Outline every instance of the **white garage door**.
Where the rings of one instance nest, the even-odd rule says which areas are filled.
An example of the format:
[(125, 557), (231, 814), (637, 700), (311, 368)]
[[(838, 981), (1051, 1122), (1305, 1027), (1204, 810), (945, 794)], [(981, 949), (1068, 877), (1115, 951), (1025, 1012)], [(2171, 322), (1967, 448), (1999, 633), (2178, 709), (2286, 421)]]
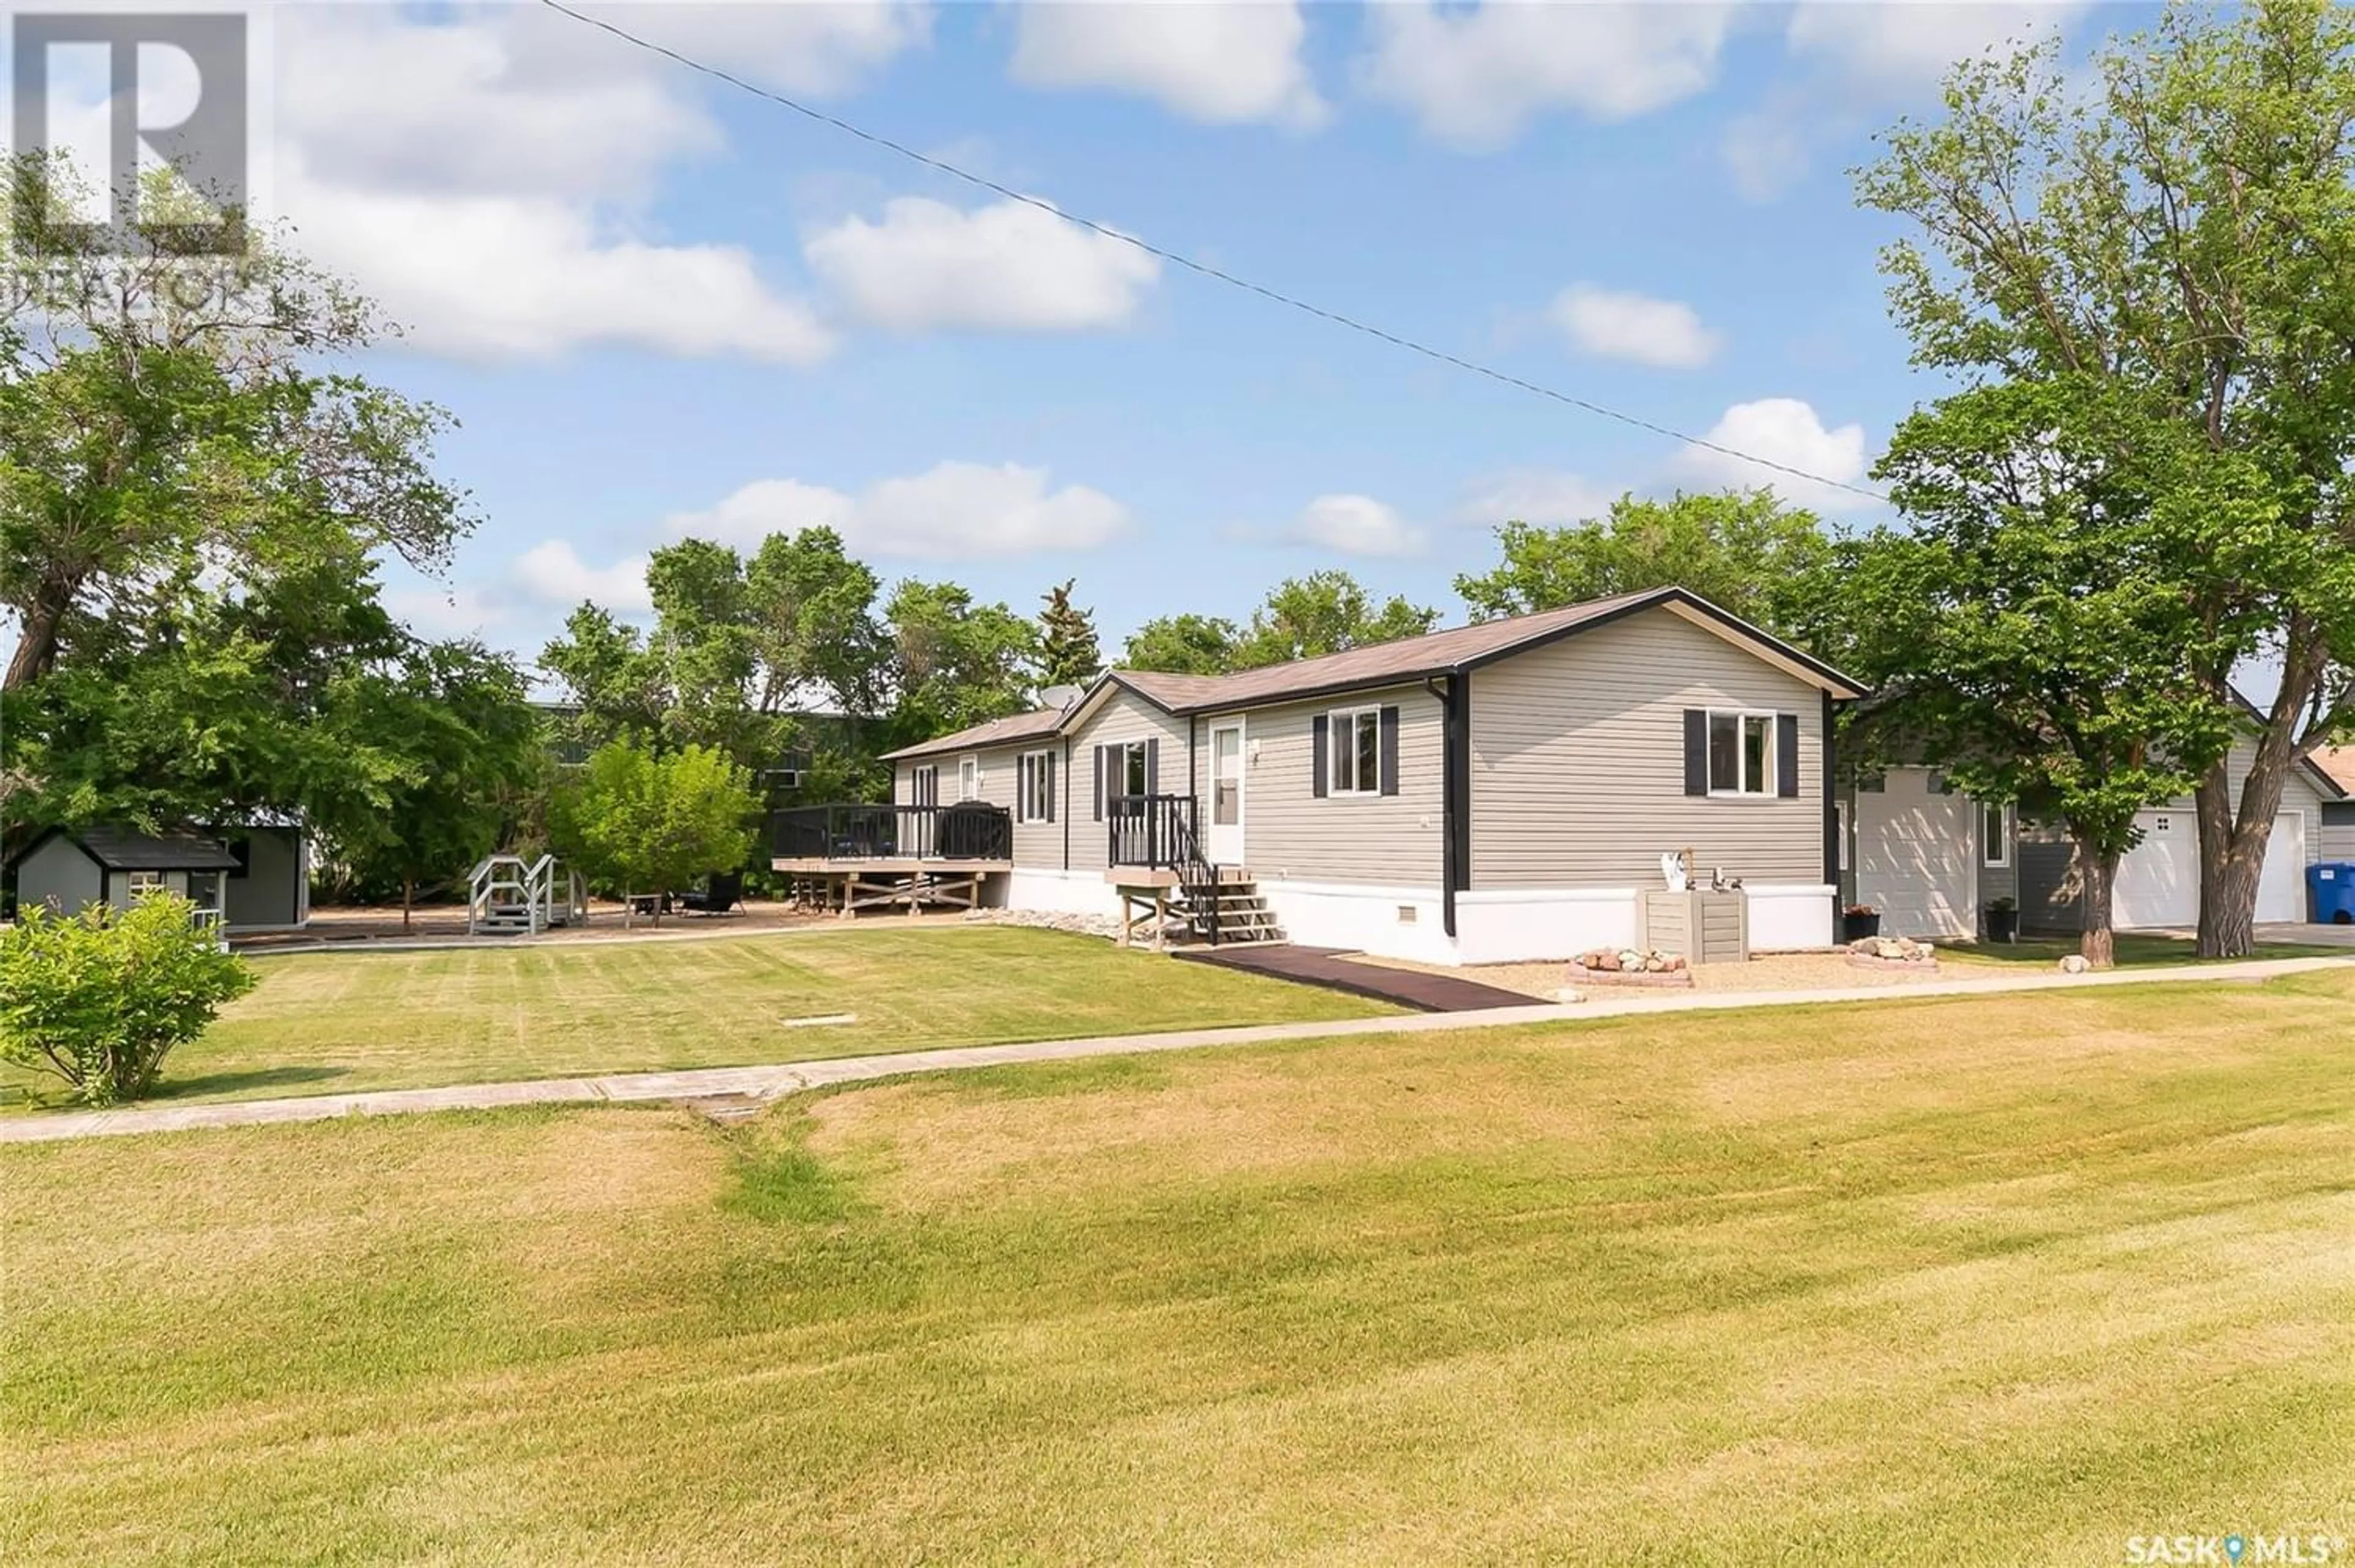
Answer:
[[(2122, 862), (2116, 889), (2115, 924), (2121, 929), (2197, 926), (2200, 911), (2200, 869), (2196, 819), (2190, 811), (2138, 814), (2145, 838)], [(2286, 810), (2275, 819), (2260, 882), (2255, 919), (2260, 922), (2303, 921), (2306, 917), (2305, 868), (2308, 860), (2307, 823), (2304, 814)]]
[(1961, 794), (1933, 794), (1926, 770), (1891, 768), (1881, 791), (1859, 791), (1855, 801), (1858, 901), (1881, 910), (1883, 933), (1930, 938), (1969, 937), (1977, 932), (1973, 804)]
[(2305, 870), (2309, 859), (2307, 819), (2302, 813), (2285, 811), (2275, 819), (2261, 879), (2255, 917), (2258, 922), (2303, 922), (2308, 917)]
[(2143, 834), (2142, 840), (2121, 862), (2115, 891), (2114, 925), (2122, 929), (2195, 926), (2199, 917), (2200, 880), (2196, 819), (2190, 810), (2138, 813), (2137, 822)]

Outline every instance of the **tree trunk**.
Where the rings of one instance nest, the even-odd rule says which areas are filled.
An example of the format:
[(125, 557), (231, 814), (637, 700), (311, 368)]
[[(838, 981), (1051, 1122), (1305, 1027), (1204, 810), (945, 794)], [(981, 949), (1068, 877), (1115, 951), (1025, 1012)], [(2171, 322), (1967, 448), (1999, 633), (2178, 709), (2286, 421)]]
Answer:
[(14, 691), (48, 672), (55, 659), (58, 634), (64, 606), (51, 602), (46, 591), (26, 607), (19, 640), (11, 657), (0, 689)]
[(2203, 958), (2246, 957), (2255, 947), (2255, 905), (2273, 826), (2279, 810), (2292, 756), (2286, 745), (2278, 747), (2262, 741), (2235, 809), (2230, 788), (2227, 762), (2220, 761), (2199, 784), (2196, 795), (2200, 884), (2198, 953)]
[(411, 930), (411, 912), (413, 901), (413, 878), (403, 876), (403, 900), (402, 908), (404, 934)]
[(2196, 790), (2200, 880), (2199, 955), (2207, 958), (2244, 957), (2254, 950), (2255, 904), (2268, 843), (2288, 775), (2300, 752), (2301, 729), (2329, 669), (2328, 653), (2318, 633), (2302, 615), (2293, 615), (2286, 633), (2282, 682), (2270, 710), (2262, 714), (2251, 769), (2235, 804), (2230, 787), (2229, 755), (2215, 762)]
[(2119, 856), (2104, 856), (2083, 838), (2077, 840), (2077, 856), (2083, 885), (2083, 928), (2080, 952), (2092, 969), (2105, 970), (2115, 967), (2114, 891)]

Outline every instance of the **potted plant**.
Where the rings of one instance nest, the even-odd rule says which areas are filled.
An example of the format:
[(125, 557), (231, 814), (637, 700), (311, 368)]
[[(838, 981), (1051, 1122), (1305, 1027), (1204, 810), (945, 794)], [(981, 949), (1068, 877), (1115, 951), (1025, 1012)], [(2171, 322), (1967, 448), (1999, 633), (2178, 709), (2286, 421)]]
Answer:
[(2009, 896), (2002, 896), (1990, 901), (1986, 907), (1987, 934), (1991, 943), (2015, 944), (2019, 933), (2019, 915), (2016, 900)]
[(1880, 933), (1880, 912), (1875, 906), (1859, 903), (1847, 906), (1843, 912), (1842, 936), (1843, 942), (1851, 942), (1878, 936)]

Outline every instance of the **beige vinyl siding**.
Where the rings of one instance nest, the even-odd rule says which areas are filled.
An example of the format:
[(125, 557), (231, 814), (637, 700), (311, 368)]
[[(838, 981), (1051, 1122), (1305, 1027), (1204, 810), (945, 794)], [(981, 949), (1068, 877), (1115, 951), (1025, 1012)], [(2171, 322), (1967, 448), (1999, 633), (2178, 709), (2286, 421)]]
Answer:
[[(1068, 809), (1062, 741), (1056, 738), (1010, 748), (1002, 753), (1002, 774), (992, 766), (983, 795), (993, 803), (1006, 805), (1012, 818), (1013, 859), (1016, 865), (1026, 868), (1060, 869), (1063, 864), (1064, 818)], [(1019, 809), (1020, 758), (1033, 752), (1045, 752), (1055, 757), (1055, 820), (1024, 823)]]
[[(1420, 684), (1251, 709), (1243, 711), (1245, 760), (1244, 845), (1247, 866), (1256, 877), (1286, 880), (1436, 888), (1443, 875), (1444, 709), (1437, 699)], [(1391, 796), (1315, 796), (1313, 720), (1337, 711), (1387, 706), (1399, 708), (1398, 793)], [(1200, 716), (1195, 795), (1208, 802), (1209, 731), (1234, 714)]]
[[(938, 803), (944, 806), (959, 801), (960, 762), (969, 757), (976, 760), (980, 775), (976, 798), (985, 803), (1005, 808), (1013, 819), (1013, 860), (1018, 867), (1060, 868), (1063, 863), (1062, 814), (1068, 802), (1059, 798), (1057, 822), (1024, 824), (1016, 810), (1019, 756), (1031, 748), (1054, 750), (1060, 771), (1060, 740), (940, 753), (894, 764), (893, 803), (902, 805), (914, 804), (913, 770), (926, 765), (939, 768)], [(1065, 793), (1060, 776), (1056, 784), (1059, 797)]]
[[(1704, 874), (1714, 866), (1755, 883), (1819, 883), (1824, 877), (1823, 704), (1819, 689), (1661, 608), (1536, 647), (1474, 672), (1470, 679), (1472, 888), (1651, 886), (1657, 881), (1662, 853), (1689, 847)], [(1684, 790), (1684, 711), (1692, 708), (1755, 709), (1796, 715), (1800, 742), (1798, 796), (1732, 799), (1686, 796)]]
[(1126, 689), (1114, 688), (1103, 707), (1070, 736), (1069, 762), (1061, 807), (1071, 815), (1070, 867), (1074, 870), (1103, 870), (1109, 862), (1108, 831), (1091, 797), (1094, 778), (1094, 747), (1150, 739), (1159, 740), (1156, 784), (1163, 794), (1181, 794), (1187, 791), (1188, 721), (1170, 715)]
[(2329, 806), (2321, 826), (2318, 837), (2320, 860), (2355, 864), (2355, 802), (2340, 802)]

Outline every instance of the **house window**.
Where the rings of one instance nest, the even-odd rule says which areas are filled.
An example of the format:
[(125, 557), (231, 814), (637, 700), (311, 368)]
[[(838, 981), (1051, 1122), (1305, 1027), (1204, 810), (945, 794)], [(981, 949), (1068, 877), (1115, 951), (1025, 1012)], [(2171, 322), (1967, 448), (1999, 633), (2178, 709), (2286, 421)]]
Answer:
[(1776, 718), (1773, 713), (1712, 712), (1709, 716), (1708, 777), (1709, 792), (1711, 795), (1763, 796), (1774, 795)]
[(960, 758), (958, 765), (958, 798), (961, 803), (979, 800), (981, 774), (977, 757)]
[(1329, 794), (1336, 795), (1372, 795), (1380, 793), (1380, 709), (1335, 710), (1329, 717), (1330, 747), (1328, 781)]
[(1991, 868), (2008, 868), (2011, 860), (2011, 826), (2009, 807), (2001, 802), (1982, 803), (1983, 835), (1982, 839), (1983, 865)]
[(1042, 751), (1022, 754), (1018, 761), (1018, 820), (1024, 823), (1050, 823), (1054, 820), (1055, 771), (1053, 752)]
[(1146, 747), (1145, 741), (1138, 741), (1110, 746), (1108, 752), (1106, 780), (1108, 792), (1113, 797), (1145, 795), (1149, 793), (1146, 760)]
[(1850, 842), (1849, 808), (1845, 801), (1836, 803), (1835, 806), (1838, 851), (1837, 868), (1842, 874), (1850, 870)]

